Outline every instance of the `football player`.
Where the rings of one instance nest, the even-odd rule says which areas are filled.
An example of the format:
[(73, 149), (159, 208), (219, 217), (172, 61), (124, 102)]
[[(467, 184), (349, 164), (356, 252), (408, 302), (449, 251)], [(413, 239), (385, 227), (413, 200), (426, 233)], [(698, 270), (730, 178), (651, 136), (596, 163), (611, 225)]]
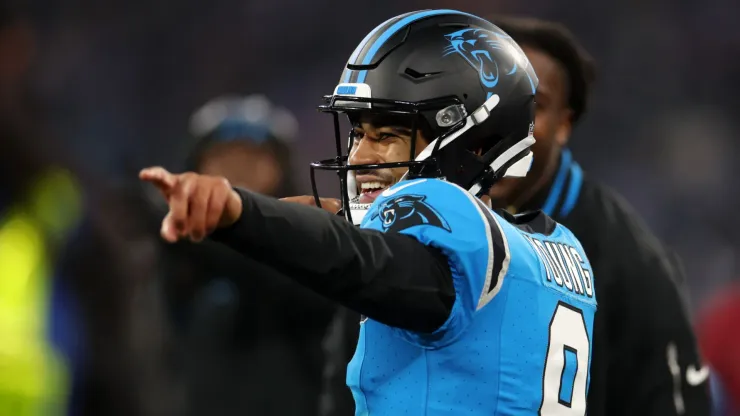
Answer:
[[(501, 176), (523, 176), (530, 167), (535, 94), (538, 81), (525, 55), (514, 41), (493, 24), (479, 17), (451, 10), (430, 10), (399, 15), (376, 27), (353, 52), (332, 95), (321, 109), (334, 115), (338, 156), (312, 166), (340, 173), (345, 220), (320, 209), (277, 200), (232, 187), (224, 178), (185, 173), (176, 175), (158, 167), (144, 169), (139, 177), (158, 186), (171, 208), (162, 223), (161, 235), (170, 242), (186, 237), (198, 242), (214, 230), (212, 237), (362, 314), (360, 338), (346, 378), (356, 402), (356, 414), (585, 415), (592, 333), (596, 302), (591, 266), (573, 233), (540, 212), (515, 218), (503, 211), (493, 211), (480, 199)], [(347, 156), (343, 156), (338, 115), (346, 114), (353, 126)]]
[[(567, 147), (573, 131), (587, 112), (589, 92), (594, 79), (594, 63), (573, 35), (560, 24), (529, 18), (515, 18), (499, 16), (492, 21), (506, 33), (514, 38), (528, 57), (539, 78), (536, 96), (534, 162), (526, 178), (507, 178), (497, 181), (489, 193), (495, 206), (514, 212), (541, 210), (572, 231), (582, 243), (598, 278), (594, 283), (599, 297), (599, 309), (594, 326), (593, 356), (587, 405), (590, 416), (633, 415), (706, 415), (711, 411), (707, 385), (709, 371), (701, 362), (684, 301), (686, 292), (685, 278), (675, 255), (661, 244), (622, 197), (583, 171)], [(321, 416), (344, 415), (352, 406), (352, 399), (344, 384), (345, 373), (340, 365), (349, 361), (357, 339), (355, 315), (344, 308), (337, 313), (327, 337), (324, 393), (321, 402)]]

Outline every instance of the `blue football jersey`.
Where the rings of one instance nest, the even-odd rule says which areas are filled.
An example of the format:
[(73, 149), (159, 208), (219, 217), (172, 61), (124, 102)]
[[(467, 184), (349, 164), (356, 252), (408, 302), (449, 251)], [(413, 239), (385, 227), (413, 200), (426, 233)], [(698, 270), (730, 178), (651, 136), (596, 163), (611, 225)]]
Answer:
[(417, 179), (396, 184), (378, 197), (363, 220), (361, 228), (406, 234), (425, 244), (438, 248), (447, 256), (454, 281), (456, 299), (448, 320), (436, 332), (424, 334), (387, 326), (369, 318), (361, 322), (357, 349), (348, 367), (347, 380), (356, 402), (356, 415), (585, 415), (589, 376), (592, 333), (596, 302), (591, 267), (580, 244), (570, 231), (540, 214), (551, 226), (547, 230), (525, 223), (509, 222), (485, 206), (480, 200), (456, 185), (438, 179)]

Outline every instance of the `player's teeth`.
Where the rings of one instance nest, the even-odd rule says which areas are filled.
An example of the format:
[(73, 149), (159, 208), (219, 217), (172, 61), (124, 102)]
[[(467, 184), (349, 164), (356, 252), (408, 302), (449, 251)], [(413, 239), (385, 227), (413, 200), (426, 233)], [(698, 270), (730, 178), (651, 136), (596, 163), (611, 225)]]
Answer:
[(383, 183), (379, 182), (365, 182), (360, 185), (362, 190), (371, 189), (382, 189), (386, 187), (387, 186)]

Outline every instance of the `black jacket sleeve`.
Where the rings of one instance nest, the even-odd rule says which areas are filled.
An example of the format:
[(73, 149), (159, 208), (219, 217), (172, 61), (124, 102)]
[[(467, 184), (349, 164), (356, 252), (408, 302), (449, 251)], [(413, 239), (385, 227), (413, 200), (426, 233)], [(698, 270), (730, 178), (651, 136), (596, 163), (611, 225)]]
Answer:
[(239, 220), (229, 228), (217, 231), (212, 238), (281, 272), (307, 287), (356, 311), (388, 325), (419, 332), (432, 332), (441, 326), (449, 316), (455, 295), (451, 273), (446, 257), (436, 249), (424, 245), (409, 236), (361, 229), (336, 216), (317, 208), (281, 201), (247, 191), (237, 189), (243, 201), (243, 211)]
[(709, 373), (708, 368), (704, 369), (687, 310), (682, 266), (676, 258), (667, 253), (667, 257), (659, 264), (646, 265), (641, 271), (636, 271), (635, 276), (641, 283), (640, 290), (636, 292), (628, 303), (628, 307), (644, 312), (640, 315), (641, 321), (634, 321), (633, 327), (643, 338), (643, 351), (637, 351), (644, 367), (643, 372), (635, 383), (634, 400), (643, 399), (642, 414), (654, 416), (673, 415), (697, 416), (710, 414), (711, 404), (708, 377)]
[(711, 412), (709, 387), (688, 314), (684, 271), (678, 258), (660, 243), (630, 206), (616, 193), (585, 178), (577, 204), (567, 218), (560, 219), (579, 239), (586, 251), (594, 271), (594, 284), (599, 304), (594, 323), (592, 359), (588, 397), (588, 412), (590, 416), (632, 415), (659, 416), (692, 416), (707, 415)]

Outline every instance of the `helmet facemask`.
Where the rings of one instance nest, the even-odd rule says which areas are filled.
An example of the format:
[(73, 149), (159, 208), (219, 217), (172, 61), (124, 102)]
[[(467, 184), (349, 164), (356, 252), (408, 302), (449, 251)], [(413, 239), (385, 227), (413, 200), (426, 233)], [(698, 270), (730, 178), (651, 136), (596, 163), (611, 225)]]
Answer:
[[(359, 225), (371, 204), (360, 203), (355, 174), (357, 170), (371, 170), (406, 167), (408, 171), (400, 180), (413, 179), (423, 177), (442, 178), (467, 187), (478, 197), (487, 191), (496, 179), (523, 158), (532, 157), (528, 148), (535, 140), (530, 136), (508, 149), (497, 157), (502, 141), (485, 149), (481, 140), (482, 154), (475, 154), (476, 148), (461, 148), (459, 139), (464, 133), (467, 137), (475, 132), (475, 128), (487, 120), (498, 103), (498, 96), (493, 96), (469, 115), (464, 106), (456, 97), (451, 97), (416, 103), (342, 95), (340, 85), (334, 95), (325, 97), (326, 104), (319, 107), (320, 111), (331, 113), (334, 119), (336, 157), (311, 164), (311, 175), (312, 189), (317, 206), (321, 206), (315, 179), (315, 169), (336, 171), (340, 181), (340, 192), (344, 215), (349, 222)], [(346, 114), (351, 120), (358, 117), (362, 111), (382, 115), (409, 117), (411, 124), (411, 143), (408, 161), (377, 164), (349, 165), (348, 161), (354, 138), (350, 135), (346, 155), (343, 151), (339, 117), (340, 112)], [(416, 137), (418, 131), (423, 131), (430, 143), (416, 156)], [(529, 167), (529, 160), (523, 160), (526, 164), (525, 174)]]

